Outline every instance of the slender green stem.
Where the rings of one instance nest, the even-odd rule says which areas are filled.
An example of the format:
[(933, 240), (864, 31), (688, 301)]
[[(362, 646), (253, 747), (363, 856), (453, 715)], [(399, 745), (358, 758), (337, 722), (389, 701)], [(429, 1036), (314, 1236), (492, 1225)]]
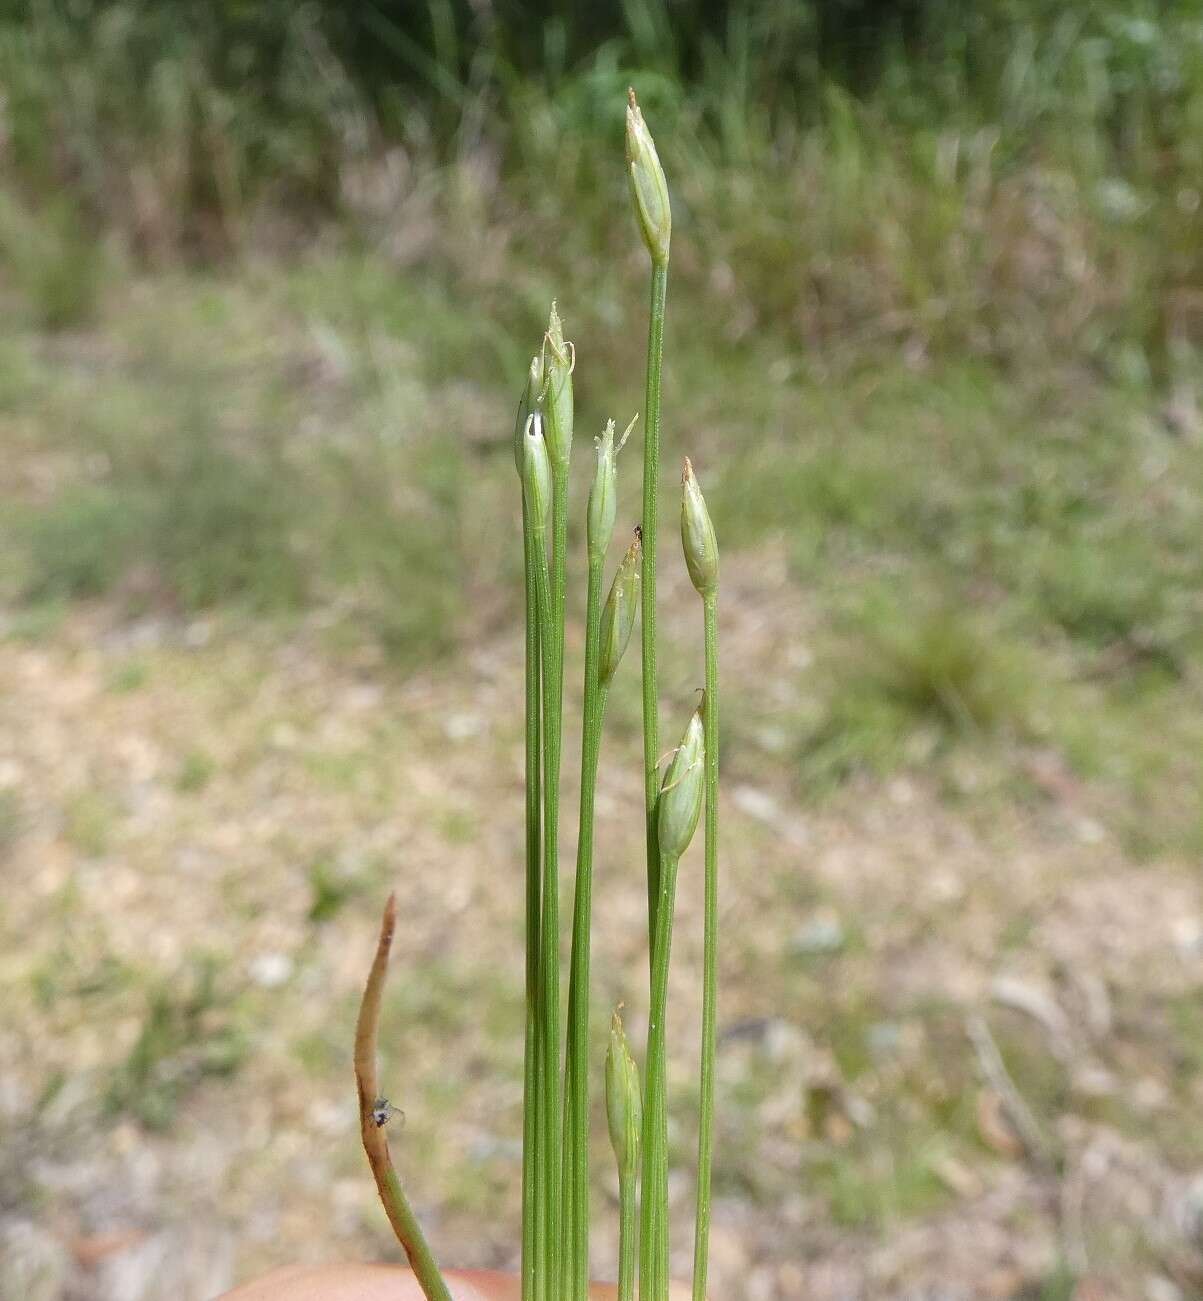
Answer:
[[(661, 422), (661, 380), (668, 265), (666, 260), (652, 262), (646, 374), (642, 536), (642, 685), (647, 873), (650, 959), (654, 972), (657, 928), (657, 912), (661, 895), (661, 872), (656, 813), (658, 794), (659, 731), (657, 674), (656, 564), (657, 554), (659, 472)], [(655, 1260), (661, 1254), (658, 1247), (666, 1232), (667, 1207), (658, 1203), (657, 1186), (645, 1178), (642, 1188), (641, 1296), (654, 1297), (642, 1262)], [(644, 1148), (645, 1171), (649, 1152)]]
[(657, 669), (656, 576), (661, 408), (661, 381), (668, 260), (653, 263), (650, 302), (646, 375), (642, 534), (642, 689), (645, 783), (646, 839), (649, 916), (649, 944), (654, 944), (660, 868), (656, 823), (659, 747)]
[(391, 1223), (404, 1245), (408, 1261), (428, 1301), (452, 1301), (452, 1296), (440, 1273), (438, 1266), (417, 1219), (405, 1195), (395, 1169), (388, 1169), (384, 1175), (384, 1184), (379, 1188)]
[(522, 1301), (534, 1301), (537, 1275), (536, 1212), (538, 1190), (536, 1177), (538, 1136), (537, 1105), (539, 1087), (536, 1006), (538, 994), (541, 897), (540, 692), (540, 669), (535, 540), (524, 498), (523, 517), (525, 613), (525, 751), (526, 935), (524, 1081), (522, 1199)]
[[(544, 1261), (549, 1290), (548, 1301), (559, 1301), (563, 1294), (560, 1272), (560, 1132), (561, 1116), (559, 1060), (559, 923), (558, 832), (560, 757), (562, 727), (563, 625), (542, 542), (535, 567), (542, 661), (542, 708), (544, 775), (543, 879), (542, 888), (539, 1013), (542, 1062), (543, 1150), (541, 1164), (542, 1215), (546, 1225)], [(563, 475), (556, 477), (552, 512), (556, 531), (561, 531), (558, 516), (566, 512), (566, 486)], [(562, 588), (564, 575), (562, 554), (553, 561)]]
[(674, 857), (661, 860), (660, 889), (656, 913), (656, 931), (653, 948), (647, 1055), (645, 1064), (644, 1119), (642, 1150), (640, 1263), (640, 1301), (668, 1301), (667, 1202), (667, 1157), (665, 1027), (668, 977), (678, 862)]
[(571, 1287), (566, 1295), (574, 1301), (587, 1301), (589, 1217), (588, 1159), (588, 1118), (589, 1074), (588, 1065), (589, 991), (594, 807), (602, 724), (608, 690), (599, 684), (599, 650), (603, 559), (590, 559), (588, 577), (580, 806), (569, 991), (564, 1130), (564, 1204), (568, 1222), (566, 1230)]
[[(562, 1234), (561, 1263), (563, 1274), (563, 1301), (575, 1301), (575, 1265), (577, 1246), (578, 1221), (575, 1212), (576, 1201), (574, 1177), (575, 1161), (575, 1136), (572, 1126), (572, 1100), (574, 1088), (574, 1063), (569, 1059), (565, 1061), (562, 1129), (561, 1180), (561, 1230)], [(573, 1009), (570, 990), (568, 1009), (568, 1040), (571, 1047)]]
[(535, 1301), (548, 1301), (554, 1295), (548, 1275), (547, 1239), (548, 1235), (547, 1170), (550, 1158), (546, 1142), (548, 1104), (546, 1095), (544, 1063), (546, 1059), (545, 1032), (543, 1026), (543, 1002), (540, 973), (540, 986), (536, 993), (536, 1020), (534, 1054), (534, 1069), (538, 1083), (534, 1112), (535, 1136), (533, 1153), (535, 1165), (534, 1191), (535, 1205), (534, 1249), (535, 1255), (534, 1286)]
[(619, 1194), (619, 1254), (618, 1301), (634, 1301), (636, 1274), (637, 1205), (636, 1196), (636, 1180), (633, 1176), (620, 1175)]
[(705, 688), (703, 719), (705, 742), (704, 771), (705, 799), (705, 882), (702, 1035), (701, 1049), (697, 1194), (693, 1273), (693, 1301), (705, 1301), (707, 1288), (714, 1119), (714, 1086), (717, 1003), (718, 878), (718, 703), (717, 596), (713, 592), (704, 599)]

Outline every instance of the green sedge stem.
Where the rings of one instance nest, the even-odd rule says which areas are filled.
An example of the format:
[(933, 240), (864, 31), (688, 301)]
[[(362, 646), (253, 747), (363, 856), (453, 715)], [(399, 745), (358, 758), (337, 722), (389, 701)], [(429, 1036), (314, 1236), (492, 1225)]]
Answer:
[[(661, 895), (661, 866), (656, 812), (659, 789), (658, 765), (660, 752), (658, 718), (656, 589), (656, 573), (661, 412), (661, 381), (668, 264), (666, 259), (652, 263), (646, 374), (644, 459), (643, 468), (641, 651), (648, 905), (650, 960), (654, 977), (658, 908)], [(662, 1254), (658, 1248), (667, 1218), (666, 1191), (663, 1205), (659, 1205), (658, 1184), (648, 1178), (649, 1163), (655, 1156), (658, 1145), (648, 1145), (645, 1137), (642, 1194), (642, 1215), (640, 1293), (651, 1301), (660, 1294), (651, 1288), (651, 1263)], [(654, 1107), (645, 1109), (645, 1135), (655, 1131)]]
[(541, 900), (540, 693), (540, 662), (535, 539), (524, 495), (523, 514), (525, 622), (525, 754), (526, 936), (523, 1146), (522, 1195), (522, 1301), (534, 1301), (538, 1259), (536, 1241), (538, 1101), (537, 1014)]
[(435, 1259), (401, 1186), (396, 1170), (389, 1170), (384, 1177), (384, 1186), (380, 1189), (390, 1221), (404, 1245), (409, 1263), (428, 1301), (453, 1301), (451, 1294), (442, 1277)]
[(536, 995), (535, 1063), (534, 1068), (538, 1082), (534, 1110), (535, 1135), (533, 1156), (535, 1167), (534, 1187), (535, 1209), (534, 1247), (535, 1254), (534, 1285), (535, 1301), (548, 1301), (553, 1296), (548, 1275), (547, 1239), (548, 1235), (547, 1172), (549, 1157), (546, 1141), (547, 1119), (547, 1103), (544, 1064), (547, 1056), (543, 1023), (543, 999), (541, 985)]
[(634, 1301), (635, 1295), (637, 1230), (636, 1225), (637, 1209), (635, 1177), (620, 1173), (619, 1192), (619, 1254), (618, 1301)]
[(656, 593), (656, 574), (661, 410), (661, 379), (668, 264), (667, 260), (653, 263), (647, 351), (642, 529), (642, 629), (641, 636), (643, 732), (644, 748), (647, 874), (649, 913), (649, 943), (654, 944), (659, 886), (660, 861), (656, 820), (656, 805), (659, 787), (657, 767), (660, 755), (658, 721)]
[[(563, 1273), (563, 1301), (575, 1301), (575, 1266), (578, 1223), (575, 1211), (576, 1200), (574, 1179), (575, 1157), (575, 1137), (572, 1127), (572, 1106), (574, 1067), (572, 1062), (566, 1060), (564, 1075), (561, 1169), (561, 1266)], [(570, 995), (568, 1010), (568, 1037), (570, 1046), (572, 1031), (572, 1003)]]
[[(540, 540), (536, 568), (536, 582), (542, 661), (542, 714), (544, 753), (544, 792), (543, 867), (540, 960), (540, 1020), (543, 1121), (541, 1212), (546, 1224), (544, 1263), (549, 1300), (563, 1296), (560, 1272), (560, 1165), (558, 1156), (561, 1118), (559, 1064), (559, 919), (558, 830), (560, 758), (562, 725), (563, 625), (553, 579), (557, 573), (562, 590), (564, 574), (563, 552), (553, 558), (553, 576), (549, 576), (547, 557)], [(553, 498), (554, 533), (566, 532), (566, 476), (556, 471)]]
[(714, 1122), (714, 1088), (717, 1004), (718, 891), (718, 699), (717, 600), (714, 592), (704, 597), (705, 693), (703, 708), (705, 812), (705, 882), (702, 1035), (701, 1050), (697, 1194), (693, 1273), (693, 1301), (705, 1301), (707, 1288)]
[(570, 1289), (567, 1295), (575, 1301), (588, 1301), (589, 1190), (588, 1183), (588, 1059), (590, 947), (595, 794), (603, 717), (609, 690), (599, 684), (599, 653), (603, 557), (590, 558), (588, 576), (580, 807), (569, 990), (564, 1129), (564, 1207), (568, 1217), (567, 1234)]
[(668, 1301), (667, 1176), (666, 1070), (665, 1057), (667, 987), (678, 864), (678, 859), (665, 857), (660, 864), (660, 890), (656, 911), (656, 932), (653, 947), (650, 1008), (645, 1072), (646, 1076), (642, 1152), (640, 1262), (640, 1301)]

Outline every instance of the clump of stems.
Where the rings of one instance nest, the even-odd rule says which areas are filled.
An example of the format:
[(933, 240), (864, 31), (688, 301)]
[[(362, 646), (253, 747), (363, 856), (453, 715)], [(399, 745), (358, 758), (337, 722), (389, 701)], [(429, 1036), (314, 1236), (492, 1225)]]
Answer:
[[(525, 910), (526, 930), (521, 1289), (523, 1301), (587, 1301), (589, 1269), (590, 942), (594, 893), (594, 809), (605, 713), (610, 690), (641, 610), (641, 657), (649, 962), (648, 1026), (643, 1084), (616, 1011), (604, 1067), (606, 1112), (618, 1170), (620, 1218), (619, 1301), (642, 1301), (666, 1301), (668, 1296), (667, 995), (678, 869), (705, 806), (705, 906), (697, 1200), (694, 1257), (694, 1299), (702, 1301), (706, 1290), (713, 1138), (717, 976), (717, 778), (718, 766), (717, 598), (718, 554), (714, 530), (689, 460), (684, 467), (681, 526), (684, 559), (703, 606), (705, 681), (702, 697), (662, 775), (659, 760), (656, 595), (662, 363), (671, 220), (668, 186), (652, 139), (632, 91), (626, 113), (626, 158), (635, 217), (651, 262), (641, 520), (602, 602), (604, 573), (617, 515), (617, 455), (636, 421), (617, 442), (613, 420), (596, 441), (597, 456), (586, 516), (587, 564), (580, 799), (572, 909), (566, 1027), (561, 1067), (559, 825), (569, 498), (576, 354), (553, 302), (541, 346), (529, 365), (515, 420), (514, 452), (521, 488), (525, 610)], [(376, 1095), (375, 1037), (394, 916), (391, 897), (361, 1011), (355, 1054), (363, 1140), (386, 1212), (429, 1299), (450, 1299), (391, 1163), (380, 1119), (390, 1113)]]
[(593, 814), (602, 725), (613, 668), (603, 680), (600, 669), (602, 569), (615, 522), (616, 477), (614, 423), (610, 420), (598, 442), (596, 471), (589, 499), (587, 537), (588, 563), (580, 804), (573, 917), (565, 1075), (565, 1102), (563, 1132), (563, 1171), (564, 1203), (568, 1218), (566, 1241), (571, 1296), (585, 1298), (588, 1285), (588, 1070), (589, 983), (593, 856)]

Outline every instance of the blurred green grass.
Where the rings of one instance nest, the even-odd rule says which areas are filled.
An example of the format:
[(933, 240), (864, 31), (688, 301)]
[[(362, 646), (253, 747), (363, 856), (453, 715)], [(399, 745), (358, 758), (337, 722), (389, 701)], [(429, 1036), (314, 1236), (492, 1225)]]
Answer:
[[(115, 4), (87, 41), (48, 4), (28, 24), (0, 23), (0, 73), (9, 92), (0, 194), (0, 302), (10, 326), (0, 340), (0, 586), (8, 636), (53, 637), (63, 610), (92, 601), (121, 621), (152, 617), (311, 624), (351, 657), (367, 648), (401, 672), (472, 652), (491, 631), (513, 629), (519, 604), (509, 426), (516, 391), (554, 292), (578, 347), (579, 441), (642, 403), (644, 270), (628, 211), (617, 138), (626, 82), (637, 83), (673, 183), (675, 215), (665, 406), (671, 442), (695, 453), (728, 563), (733, 607), (760, 555), (781, 554), (786, 578), (757, 613), (805, 611), (806, 645), (779, 665), (782, 705), (771, 720), (745, 715), (735, 663), (728, 714), (735, 749), (756, 756), (758, 723), (771, 724), (803, 801), (913, 770), (982, 818), (1001, 800), (1039, 812), (1068, 780), (1090, 787), (1086, 808), (1139, 856), (1203, 851), (1203, 711), (1198, 667), (1203, 646), (1203, 421), (1199, 418), (1203, 53), (1201, 6), (988, 6), (922, 51), (891, 54), (867, 88), (809, 69), (795, 100), (767, 21), (742, 7), (700, 76), (687, 76), (663, 38), (667, 9), (648, 0), (620, 39), (541, 77), (505, 68), (500, 43), (476, 81), (451, 54), (426, 66), (430, 84), (389, 106), (364, 95), (299, 10), (270, 102), (217, 76), (186, 23), (168, 39), (135, 7)], [(874, 1092), (881, 1123), (868, 1138), (826, 1134), (831, 1098), (806, 1099), (822, 1148), (804, 1170), (841, 1225), (873, 1228), (930, 1210), (949, 1194), (941, 1163), (979, 1145), (970, 1066), (946, 1010), (894, 1006), (888, 989), (831, 994), (800, 967), (777, 979), (850, 1086)], [(239, 1069), (242, 1012), (198, 964), (178, 989), (145, 975), (145, 1009), (107, 1095), (112, 1111), (164, 1126), (183, 1093), (206, 1074)], [(489, 982), (440, 968), (394, 1012), (394, 1027), (456, 1025)], [(314, 858), (305, 876), (307, 922), (320, 929), (377, 881)], [(64, 836), (82, 857), (104, 854), (117, 816), (103, 791), (84, 789), (68, 804)], [(1019, 1033), (999, 1035), (1010, 1070), (1048, 1116), (1065, 1084)], [(934, 1058), (910, 1074), (873, 1054), (889, 1018), (918, 1020)], [(1188, 1064), (1200, 1057), (1200, 1020), (1185, 999), (1160, 1036)], [(349, 787), (370, 756), (314, 754), (311, 773)], [(296, 1044), (302, 1069), (336, 1069), (341, 1044), (318, 1034)], [(216, 762), (196, 748), (180, 757), (175, 789), (196, 795)], [(742, 1080), (749, 1101), (764, 1096), (779, 1065), (765, 1057)], [(471, 841), (477, 824), (461, 810), (445, 816), (447, 840)], [(497, 1007), (484, 1002), (489, 1053), (503, 1053)], [(676, 467), (666, 466), (663, 507), (674, 518)], [(621, 469), (628, 516), (637, 467)], [(21, 809), (0, 807), (0, 842)], [(135, 663), (112, 690), (138, 689)], [(723, 1124), (756, 1125), (737, 1104)]]

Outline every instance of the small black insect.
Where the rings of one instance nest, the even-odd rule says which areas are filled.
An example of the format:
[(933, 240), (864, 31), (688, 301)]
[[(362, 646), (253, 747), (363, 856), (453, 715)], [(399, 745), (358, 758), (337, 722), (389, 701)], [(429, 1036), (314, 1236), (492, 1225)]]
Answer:
[(396, 1116), (400, 1117), (400, 1123), (404, 1124), (404, 1113), (389, 1102), (387, 1098), (380, 1097), (375, 1100), (372, 1110), (372, 1118), (378, 1128), (382, 1127), (387, 1124), (392, 1117)]

